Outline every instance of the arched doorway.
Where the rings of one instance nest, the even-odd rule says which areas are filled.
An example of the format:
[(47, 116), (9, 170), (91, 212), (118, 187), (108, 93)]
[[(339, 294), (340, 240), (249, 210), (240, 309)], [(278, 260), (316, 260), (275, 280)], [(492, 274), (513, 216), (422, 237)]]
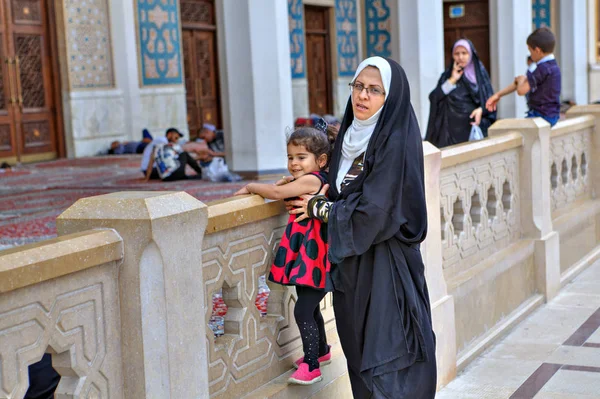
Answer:
[(452, 46), (457, 39), (464, 38), (470, 39), (476, 49), (480, 59), (489, 73), (491, 69), (490, 49), (489, 14), (489, 4), (488, 0), (465, 0), (460, 2), (451, 2), (445, 1), (443, 6), (444, 14), (444, 44), (446, 65), (449, 64), (452, 57)]
[(306, 5), (304, 9), (306, 37), (306, 52), (309, 104), (309, 109), (310, 113), (315, 113), (319, 115), (329, 114), (333, 113), (332, 79), (331, 62), (331, 52), (330, 7), (311, 6)]
[(221, 129), (221, 115), (216, 33), (216, 22), (214, 0), (181, 0), (180, 4), (183, 33), (183, 49), (187, 112), (187, 119), (191, 139), (195, 139), (199, 128), (205, 123), (210, 123)]
[(12, 163), (19, 162), (30, 162), (55, 158), (64, 155), (62, 130), (57, 124), (58, 86), (57, 49), (55, 37), (49, 26), (54, 26), (54, 3), (49, 0), (1, 0), (0, 5), (0, 54), (2, 62), (0, 73), (0, 161)]

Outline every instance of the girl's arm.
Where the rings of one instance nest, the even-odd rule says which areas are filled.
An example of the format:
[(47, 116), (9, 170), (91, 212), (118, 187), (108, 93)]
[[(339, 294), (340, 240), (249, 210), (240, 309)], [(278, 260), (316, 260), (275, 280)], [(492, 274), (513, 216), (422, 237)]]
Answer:
[(287, 184), (281, 185), (275, 185), (259, 183), (251, 183), (245, 186), (242, 190), (238, 191), (235, 195), (252, 194), (257, 194), (267, 199), (278, 200), (314, 193), (320, 189), (321, 185), (321, 181), (317, 176), (310, 174), (301, 177)]

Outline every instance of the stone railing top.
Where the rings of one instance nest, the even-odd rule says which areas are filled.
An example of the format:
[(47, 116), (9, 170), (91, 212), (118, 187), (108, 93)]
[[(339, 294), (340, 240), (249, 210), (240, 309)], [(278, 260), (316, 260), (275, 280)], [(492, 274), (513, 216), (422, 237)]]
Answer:
[(551, 130), (551, 137), (558, 137), (563, 135), (572, 133), (595, 125), (595, 117), (592, 115), (583, 115), (579, 116), (574, 116), (567, 119), (559, 121)]
[(442, 150), (442, 169), (454, 166), (458, 164), (470, 162), (470, 161), (519, 147), (523, 145), (523, 137), (521, 133), (517, 132), (511, 132), (482, 140), (474, 142), (470, 142), (447, 147)]
[(519, 131), (524, 130), (545, 128), (544, 127), (550, 128), (550, 124), (541, 118), (508, 118), (506, 119), (500, 119), (495, 122), (488, 130), (489, 136), (494, 136), (493, 132), (497, 130), (504, 131), (509, 130), (514, 130)]
[(210, 234), (262, 220), (285, 213), (285, 208), (282, 201), (268, 201), (257, 195), (244, 195), (211, 202), (207, 204), (208, 208), (208, 222), (206, 234)]
[(571, 115), (584, 113), (595, 114), (600, 113), (600, 104), (587, 104), (583, 105), (576, 105), (572, 107), (567, 110), (567, 116)]
[(123, 241), (117, 232), (111, 229), (102, 230), (91, 230), (68, 235), (45, 241), (9, 249), (0, 252), (0, 294), (86, 269), (113, 261), (121, 260), (123, 256)]
[[(110, 207), (110, 219), (133, 220), (154, 220), (198, 209), (204, 205), (192, 196), (184, 192), (163, 191), (159, 192), (129, 191), (131, 192), (116, 192), (108, 194), (80, 199), (65, 211), (57, 217), (57, 221), (73, 219), (80, 219), (84, 214), (86, 219), (98, 219), (103, 220), (107, 218), (107, 214), (103, 209)], [(95, 214), (90, 212), (91, 208), (99, 210)], [(143, 202), (146, 206), (137, 206)]]

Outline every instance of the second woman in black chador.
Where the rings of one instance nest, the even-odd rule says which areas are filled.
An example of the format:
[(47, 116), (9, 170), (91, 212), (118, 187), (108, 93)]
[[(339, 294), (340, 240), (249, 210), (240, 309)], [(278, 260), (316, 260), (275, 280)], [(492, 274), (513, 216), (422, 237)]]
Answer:
[(468, 141), (472, 123), (478, 124), (482, 131), (484, 137), (487, 137), (487, 129), (496, 121), (496, 112), (489, 112), (485, 107), (486, 102), (493, 94), (493, 90), (489, 76), (472, 43), (466, 39), (460, 39), (453, 45), (453, 61), (442, 74), (436, 87), (429, 95), (430, 105), (430, 111), (425, 140), (440, 148)]

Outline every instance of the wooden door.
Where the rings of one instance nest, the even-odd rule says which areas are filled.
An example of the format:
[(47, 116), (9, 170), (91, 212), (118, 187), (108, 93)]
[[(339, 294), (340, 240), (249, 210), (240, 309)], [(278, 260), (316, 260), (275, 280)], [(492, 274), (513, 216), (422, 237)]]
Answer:
[(2, 66), (2, 82), (0, 106), (0, 159), (23, 162), (54, 158), (57, 154), (57, 134), (54, 103), (53, 69), (47, 7), (46, 0), (5, 0), (0, 3), (1, 20), (0, 33), (0, 44), (3, 61)]
[(329, 114), (333, 114), (331, 60), (330, 37), (329, 8), (325, 7), (305, 6), (306, 53), (307, 65), (307, 72), (309, 99), (309, 109), (310, 113), (315, 113), (319, 115)]
[(220, 98), (218, 71), (216, 36), (216, 22), (214, 10), (214, 0), (181, 0), (181, 11), (183, 26), (183, 47), (188, 124), (191, 138), (196, 138), (198, 130), (204, 123), (210, 123), (221, 129), (221, 121)]
[(445, 53), (446, 65), (449, 64), (452, 58), (452, 47), (455, 41), (461, 38), (468, 38), (473, 44), (481, 60), (489, 74), (490, 70), (489, 17), (489, 7), (488, 0), (467, 0), (459, 2), (444, 2), (444, 31)]

